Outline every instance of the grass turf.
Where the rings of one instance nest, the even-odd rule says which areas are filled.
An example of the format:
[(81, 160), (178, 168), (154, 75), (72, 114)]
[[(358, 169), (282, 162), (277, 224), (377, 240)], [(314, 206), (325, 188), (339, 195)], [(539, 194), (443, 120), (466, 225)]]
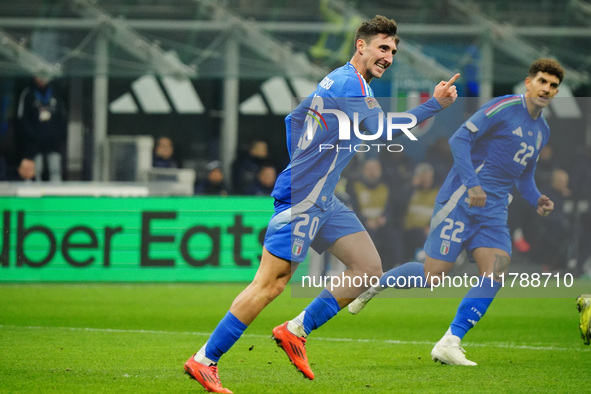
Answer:
[[(448, 326), (460, 301), (455, 298), (382, 298), (375, 300), (357, 317), (345, 311), (310, 336), (306, 349), (317, 379), (309, 381), (302, 377), (270, 338), (271, 328), (299, 313), (311, 300), (291, 297), (288, 289), (262, 313), (220, 363), (220, 375), (224, 385), (237, 393), (408, 392), (420, 391), (433, 392), (591, 392), (591, 347), (584, 346), (579, 336), (575, 297), (538, 299), (500, 298), (495, 301), (484, 319), (466, 337), (463, 343), (469, 358), (479, 363), (478, 367), (454, 367), (432, 363), (429, 352)], [(0, 392), (172, 392), (202, 391), (200, 385), (183, 374), (183, 362), (201, 346), (244, 284), (14, 284), (0, 286)]]

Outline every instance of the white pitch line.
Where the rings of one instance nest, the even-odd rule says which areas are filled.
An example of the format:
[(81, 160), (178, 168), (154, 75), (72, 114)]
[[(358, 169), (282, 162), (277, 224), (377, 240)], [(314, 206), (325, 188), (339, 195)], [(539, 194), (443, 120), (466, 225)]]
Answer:
[[(119, 333), (144, 334), (163, 334), (205, 336), (209, 336), (212, 334), (208, 332), (178, 331), (152, 330), (139, 330), (121, 329), (101, 328), (37, 326), (0, 325), (0, 329), (56, 330), (90, 332)], [(495, 342), (481, 343), (463, 342), (463, 345), (473, 347), (487, 347), (511, 349), (519, 349), (545, 351), (574, 351), (591, 352), (591, 348), (573, 347), (557, 347), (540, 344), (532, 345), (521, 345), (509, 342)], [(351, 338), (313, 337), (313, 341), (345, 342), (368, 343), (380, 343), (398, 345), (434, 345), (436, 342), (426, 341), (415, 341)], [(248, 334), (243, 334), (242, 337), (249, 338), (270, 338), (270, 335)]]

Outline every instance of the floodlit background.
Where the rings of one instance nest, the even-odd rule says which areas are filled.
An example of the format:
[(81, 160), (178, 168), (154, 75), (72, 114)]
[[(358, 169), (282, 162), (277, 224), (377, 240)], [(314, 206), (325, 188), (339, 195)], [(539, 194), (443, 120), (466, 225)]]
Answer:
[[(328, 256), (313, 255), (301, 265), (287, 290), (264, 310), (219, 365), (223, 385), (238, 393), (479, 392), (591, 392), (589, 347), (581, 343), (575, 297), (591, 291), (591, 107), (591, 0), (220, 0), (0, 0), (0, 392), (186, 392), (202, 388), (183, 374), (183, 362), (202, 346), (235, 297), (255, 274), (273, 202), (269, 194), (276, 176), (288, 162), (284, 120), (298, 97), (306, 97), (324, 75), (352, 57), (354, 31), (361, 22), (379, 13), (397, 21), (401, 42), (392, 68), (371, 86), (388, 110), (405, 111), (429, 97), (435, 84), (460, 71), (459, 98), (451, 108), (412, 131), (419, 135), (419, 144), (404, 144), (404, 153), (357, 155), (344, 173), (336, 193), (362, 216), (385, 215), (388, 227), (372, 234), (387, 268), (405, 261), (422, 259), (421, 240), (433, 205), (414, 204), (420, 194), (432, 199), (452, 162), (446, 138), (488, 98), (522, 91), (528, 65), (538, 57), (556, 57), (567, 71), (559, 96), (545, 112), (553, 134), (538, 163), (537, 184), (558, 203), (556, 212), (541, 221), (517, 196), (511, 206), (509, 225), (513, 239), (512, 274), (521, 276), (503, 289), (481, 322), (462, 342), (476, 368), (451, 368), (431, 362), (430, 350), (449, 326), (464, 289), (434, 294), (425, 289), (385, 291), (356, 317), (344, 311), (308, 338), (307, 349), (316, 380), (304, 380), (270, 339), (271, 328), (299, 314), (320, 289), (300, 287), (302, 275), (319, 278), (340, 273), (343, 265)], [(52, 80), (53, 92), (63, 105), (66, 123), (57, 158), (60, 181), (51, 181), (51, 170), (39, 174), (40, 182), (15, 181), (23, 140), (18, 116), (22, 97), (35, 75)], [(377, 181), (389, 208), (365, 205), (370, 188)], [(475, 266), (460, 260), (451, 275), (475, 274)]]
[[(512, 206), (511, 230), (514, 235), (516, 260), (536, 262), (534, 269), (559, 270), (583, 276), (589, 252), (589, 199), (591, 195), (591, 172), (590, 69), (591, 3), (583, 0), (557, 1), (522, 0), (518, 1), (396, 1), (300, 0), (296, 1), (228, 0), (121, 1), (107, 0), (18, 1), (3, 0), (0, 11), (0, 177), (9, 178), (20, 162), (18, 113), (21, 94), (35, 75), (50, 78), (67, 111), (67, 135), (60, 145), (62, 183), (1, 183), (0, 192), (7, 196), (42, 196), (55, 195), (135, 197), (217, 195), (268, 196), (276, 175), (288, 164), (284, 120), (297, 98), (307, 96), (324, 75), (351, 58), (354, 32), (360, 22), (380, 13), (397, 21), (401, 42), (393, 66), (382, 78), (371, 83), (377, 97), (384, 97), (390, 110), (407, 110), (431, 95), (434, 84), (459, 72), (463, 75), (457, 82), (460, 98), (453, 107), (415, 130), (421, 137), (420, 144), (406, 145), (403, 154), (380, 155), (381, 173), (398, 205), (391, 222), (398, 241), (382, 252), (394, 257), (389, 265), (420, 257), (420, 247), (407, 247), (408, 213), (415, 169), (423, 162), (432, 165), (435, 173), (432, 188), (437, 188), (451, 163), (446, 140), (466, 117), (491, 97), (522, 91), (527, 68), (534, 59), (547, 56), (558, 59), (566, 68), (566, 78), (546, 115), (553, 132), (550, 145), (539, 162), (538, 181), (543, 192), (555, 191), (562, 204), (554, 222), (539, 223), (518, 198)], [(358, 155), (345, 172), (339, 191), (358, 209), (363, 209), (354, 196), (355, 182), (363, 179), (363, 165), (372, 155)], [(172, 156), (157, 163), (152, 155), (163, 135), (172, 143)], [(245, 236), (256, 251), (260, 224)], [(38, 261), (44, 261), (43, 248), (51, 243), (40, 236)], [(22, 203), (4, 199), (6, 208), (22, 209)], [(223, 183), (212, 185), (209, 176), (223, 178)], [(257, 253), (250, 250), (252, 267), (257, 264)], [(15, 227), (18, 220), (15, 211), (8, 226)], [(100, 243), (107, 239), (96, 227)], [(216, 242), (204, 240), (206, 249)], [(50, 178), (47, 172), (39, 176), (44, 180)], [(198, 244), (202, 234), (191, 239)], [(131, 248), (141, 248), (138, 240)], [(87, 209), (83, 202), (77, 209)]]

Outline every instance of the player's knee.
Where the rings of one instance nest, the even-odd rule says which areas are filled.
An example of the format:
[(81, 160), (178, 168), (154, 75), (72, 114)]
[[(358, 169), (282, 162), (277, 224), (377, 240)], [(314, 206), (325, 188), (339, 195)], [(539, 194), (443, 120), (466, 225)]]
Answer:
[(289, 282), (291, 275), (283, 275), (274, 280), (271, 284), (270, 293), (274, 294), (276, 296), (275, 297), (282, 293)]
[(447, 273), (443, 270), (425, 270), (425, 276), (426, 284), (429, 286), (433, 286), (431, 285), (437, 286), (440, 284)]
[(424, 265), (424, 273), (426, 281), (429, 286), (433, 285), (437, 285), (441, 283), (445, 276), (449, 274), (453, 266), (453, 263), (431, 258), (432, 257), (427, 256)]
[(253, 281), (251, 285), (255, 293), (264, 298), (269, 302), (273, 300), (283, 292), (289, 279), (287, 278), (282, 277), (271, 280), (260, 280), (257, 278)]
[(272, 286), (268, 287), (266, 293), (265, 291), (265, 295), (267, 298), (268, 302), (271, 302), (283, 292), (285, 288), (285, 285), (281, 283), (277, 283)]
[(375, 277), (379, 278), (383, 275), (382, 264), (381, 266), (381, 261), (377, 261), (379, 262), (372, 264), (368, 264), (365, 268), (364, 266), (363, 274), (367, 275), (369, 277)]
[(273, 283), (270, 283), (265, 286), (258, 289), (258, 296), (264, 299), (265, 304), (269, 304), (271, 302), (276, 298), (283, 292), (285, 288), (285, 284), (281, 282), (277, 282)]

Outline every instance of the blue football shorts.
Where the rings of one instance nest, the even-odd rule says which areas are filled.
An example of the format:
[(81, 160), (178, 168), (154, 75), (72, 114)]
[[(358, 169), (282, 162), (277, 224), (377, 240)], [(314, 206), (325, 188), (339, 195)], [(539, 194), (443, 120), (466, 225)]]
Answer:
[[(463, 205), (455, 205), (451, 211), (447, 212), (449, 207), (442, 204), (435, 204), (429, 235), (425, 243), (424, 250), (429, 257), (449, 262), (455, 262), (462, 250), (467, 249), (470, 261), (474, 262), (471, 256), (473, 250), (480, 247), (496, 248), (506, 251), (511, 257), (511, 239), (508, 226), (505, 219), (497, 219), (483, 216), (468, 212)], [(499, 218), (503, 218), (506, 216), (500, 213)]]
[(354, 233), (365, 231), (365, 229), (354, 212), (333, 196), (324, 210), (312, 203), (302, 203), (294, 205), (276, 200), (274, 208), (275, 212), (270, 220), (265, 237), (264, 246), (271, 254), (286, 260), (299, 263), (305, 259), (310, 245), (317, 253), (322, 253), (339, 238)]

